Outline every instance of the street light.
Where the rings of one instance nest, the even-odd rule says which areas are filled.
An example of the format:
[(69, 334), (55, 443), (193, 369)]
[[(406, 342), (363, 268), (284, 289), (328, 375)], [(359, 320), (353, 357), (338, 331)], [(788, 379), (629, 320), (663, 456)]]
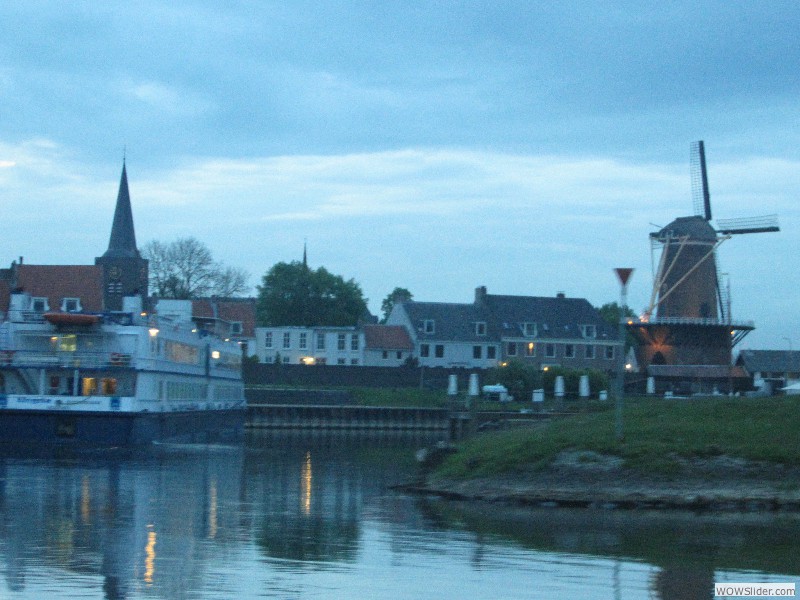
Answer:
[(616, 268), (615, 272), (620, 283), (620, 300), (618, 326), (618, 339), (620, 343), (620, 355), (617, 361), (617, 377), (615, 409), (615, 435), (618, 442), (622, 441), (624, 436), (623, 427), (623, 408), (625, 365), (625, 329), (627, 298), (627, 285), (634, 268)]

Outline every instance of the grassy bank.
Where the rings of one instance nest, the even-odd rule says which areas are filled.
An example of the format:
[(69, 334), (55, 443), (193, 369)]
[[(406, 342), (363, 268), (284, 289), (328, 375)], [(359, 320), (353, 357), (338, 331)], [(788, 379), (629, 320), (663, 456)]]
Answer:
[(721, 398), (682, 400), (646, 399), (627, 399), (624, 414), (624, 441), (616, 442), (613, 405), (603, 411), (581, 414), (557, 420), (532, 428), (479, 435), (465, 442), (459, 452), (449, 457), (435, 475), (450, 478), (464, 478), (511, 473), (544, 467), (564, 450), (588, 451), (621, 457), (626, 466), (647, 472), (675, 472), (682, 458), (700, 458), (724, 455), (749, 460), (800, 466), (800, 399), (789, 397), (763, 399), (733, 399)]

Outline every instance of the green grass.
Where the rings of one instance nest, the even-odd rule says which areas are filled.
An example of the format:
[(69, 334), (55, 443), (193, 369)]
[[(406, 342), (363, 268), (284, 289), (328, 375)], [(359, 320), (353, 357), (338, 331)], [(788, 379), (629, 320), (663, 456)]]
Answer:
[(358, 405), (367, 406), (392, 407), (415, 407), (442, 408), (447, 405), (447, 396), (445, 392), (411, 388), (347, 388)]
[(675, 457), (711, 457), (723, 454), (744, 459), (796, 465), (800, 465), (800, 401), (792, 396), (766, 399), (720, 398), (681, 400), (647, 399), (627, 399), (624, 414), (624, 440), (620, 443), (615, 440), (615, 417), (612, 403), (604, 410), (554, 420), (536, 427), (476, 436), (463, 444), (460, 451), (449, 458), (437, 472), (438, 476), (459, 478), (510, 473), (544, 467), (563, 450), (584, 450), (623, 457), (627, 466), (646, 471), (672, 472), (676, 467)]

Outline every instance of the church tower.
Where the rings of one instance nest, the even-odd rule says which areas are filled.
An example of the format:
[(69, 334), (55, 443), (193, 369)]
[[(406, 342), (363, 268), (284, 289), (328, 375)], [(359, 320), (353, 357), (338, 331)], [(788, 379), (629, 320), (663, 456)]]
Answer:
[(141, 256), (137, 248), (128, 185), (125, 161), (123, 159), (123, 166), (108, 248), (104, 254), (95, 260), (95, 264), (103, 268), (103, 294), (105, 310), (122, 310), (122, 298), (125, 296), (140, 295), (144, 301), (148, 295), (148, 261)]

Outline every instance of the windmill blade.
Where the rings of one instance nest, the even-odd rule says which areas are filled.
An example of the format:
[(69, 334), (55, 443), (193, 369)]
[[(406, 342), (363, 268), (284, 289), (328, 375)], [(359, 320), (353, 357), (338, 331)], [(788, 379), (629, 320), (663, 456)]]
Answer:
[(707, 222), (712, 219), (705, 158), (704, 145), (703, 140), (691, 143), (690, 160), (692, 195), (695, 216), (703, 216)]
[(773, 232), (780, 231), (777, 214), (754, 217), (736, 218), (720, 220), (717, 221), (718, 228), (717, 233), (725, 235), (736, 234)]

